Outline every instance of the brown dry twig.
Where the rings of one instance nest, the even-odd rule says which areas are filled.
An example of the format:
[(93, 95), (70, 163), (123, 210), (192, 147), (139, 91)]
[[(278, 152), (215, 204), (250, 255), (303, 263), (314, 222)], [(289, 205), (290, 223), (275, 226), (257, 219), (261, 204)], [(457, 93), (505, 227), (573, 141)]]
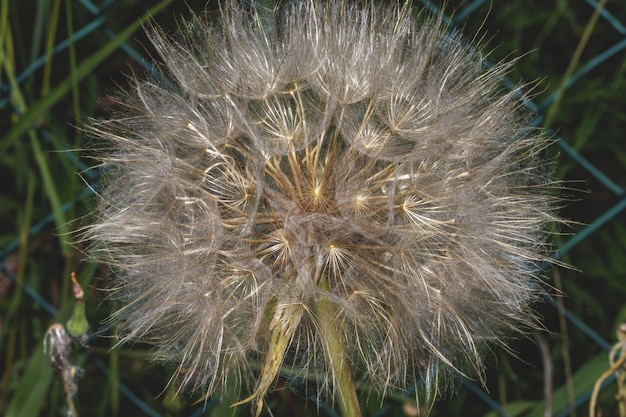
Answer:
[[(622, 367), (626, 362), (626, 323), (621, 323), (617, 330), (617, 337), (619, 342), (612, 347), (609, 354), (609, 361), (612, 367), (602, 374), (596, 381), (590, 402), (589, 413), (589, 417), (595, 417), (597, 398), (602, 383), (615, 373), (617, 377), (618, 391), (616, 398), (619, 402), (620, 417), (626, 416), (626, 375)], [(618, 360), (614, 359), (618, 350), (621, 350)]]

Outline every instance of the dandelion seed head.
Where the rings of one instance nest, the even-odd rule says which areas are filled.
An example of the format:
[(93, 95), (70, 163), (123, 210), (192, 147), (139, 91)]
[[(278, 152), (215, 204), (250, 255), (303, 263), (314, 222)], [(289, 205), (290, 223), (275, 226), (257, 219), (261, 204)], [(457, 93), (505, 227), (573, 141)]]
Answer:
[(288, 367), (319, 389), (334, 388), (319, 306), (328, 302), (355, 378), (382, 392), (419, 383), (431, 395), (459, 374), (482, 377), (482, 352), (489, 343), (503, 344), (509, 334), (535, 323), (530, 307), (540, 294), (539, 265), (547, 256), (548, 223), (555, 222), (553, 185), (547, 177), (542, 155), (548, 143), (540, 131), (525, 127), (528, 118), (519, 100), (520, 91), (502, 92), (498, 82), (508, 65), (486, 66), (480, 52), (433, 18), (417, 22), (409, 6), (375, 6), (369, 3), (297, 1), (271, 19), (227, 1), (222, 5), (221, 24), (194, 18), (179, 38), (170, 38), (154, 27), (148, 33), (163, 60), (167, 86), (154, 81), (136, 81), (134, 91), (121, 98), (123, 115), (91, 123), (90, 133), (110, 144), (102, 159), (103, 181), (98, 219), (89, 229), (93, 256), (116, 271), (113, 293), (122, 307), (114, 315), (124, 341), (141, 340), (154, 344), (157, 358), (175, 363), (183, 386), (211, 395), (228, 383), (242, 383), (263, 396), (271, 387), (280, 367)]

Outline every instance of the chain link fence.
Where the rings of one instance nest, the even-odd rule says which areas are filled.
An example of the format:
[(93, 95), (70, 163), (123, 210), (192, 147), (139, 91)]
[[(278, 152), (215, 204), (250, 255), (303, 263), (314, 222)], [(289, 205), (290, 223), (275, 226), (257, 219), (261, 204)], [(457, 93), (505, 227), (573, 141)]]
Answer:
[[(566, 181), (565, 199), (570, 200), (562, 215), (575, 221), (558, 239), (554, 257), (573, 266), (573, 270), (559, 268), (546, 274), (553, 295), (539, 308), (548, 329), (512, 346), (519, 359), (498, 351), (487, 375), (487, 388), (464, 380), (455, 395), (436, 404), (432, 414), (559, 416), (585, 415), (597, 381), (599, 389), (598, 404), (607, 411), (602, 415), (618, 414), (620, 398), (614, 398), (619, 383), (608, 359), (618, 326), (625, 319), (626, 271), (626, 150), (623, 135), (626, 118), (626, 6), (620, 1), (492, 2), (477, 0), (442, 4), (426, 1), (415, 4), (446, 16), (450, 24), (469, 35), (486, 33), (485, 43), (496, 48), (492, 60), (521, 56), (503, 85), (511, 89), (522, 80), (539, 82), (525, 104), (537, 115), (531, 125), (547, 128), (561, 152), (556, 176)], [(62, 405), (47, 393), (54, 384), (44, 375), (29, 388), (24, 380), (36, 358), (48, 321), (67, 316), (72, 303), (67, 278), (75, 269), (88, 294), (97, 300), (95, 275), (106, 281), (96, 266), (81, 264), (78, 252), (71, 245), (71, 230), (81, 225), (80, 217), (89, 212), (92, 189), (80, 181), (97, 181), (80, 124), (107, 107), (107, 95), (126, 82), (120, 74), (153, 72), (149, 48), (140, 28), (140, 14), (174, 30), (178, 18), (189, 15), (189, 9), (206, 10), (203, 2), (152, 1), (149, 10), (142, 2), (117, 0), (7, 1), (0, 6), (0, 133), (0, 177), (4, 177), (0, 202), (3, 225), (0, 231), (1, 352), (4, 356), (2, 406), (7, 415), (21, 415), (15, 404), (38, 403), (39, 415), (55, 415)], [(164, 405), (157, 388), (140, 386), (141, 378), (124, 378), (119, 365), (144, 367), (142, 355), (112, 349), (107, 326), (91, 321), (92, 336), (85, 360), (86, 375), (79, 385), (79, 405), (87, 415), (106, 415), (113, 409), (120, 415), (176, 415), (197, 416), (214, 411), (217, 402), (185, 406)], [(402, 395), (380, 401), (372, 399), (372, 416), (416, 415)], [(308, 398), (323, 415), (336, 416), (331, 407), (317, 398)], [(88, 310), (95, 319), (107, 315), (98, 300)], [(161, 387), (169, 376), (155, 370), (148, 378), (159, 374)], [(98, 404), (99, 412), (85, 410), (89, 404)]]

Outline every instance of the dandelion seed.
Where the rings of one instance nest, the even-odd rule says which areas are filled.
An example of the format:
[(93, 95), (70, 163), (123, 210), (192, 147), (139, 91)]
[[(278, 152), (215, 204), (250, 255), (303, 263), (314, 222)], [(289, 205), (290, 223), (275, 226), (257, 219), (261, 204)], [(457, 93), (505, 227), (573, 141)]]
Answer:
[(213, 395), (228, 384), (243, 384), (251, 395), (237, 404), (253, 401), (258, 416), (281, 368), (288, 368), (318, 390), (333, 393), (346, 416), (359, 415), (353, 385), (363, 381), (382, 393), (420, 383), (429, 398), (460, 374), (482, 377), (481, 354), (488, 343), (504, 343), (511, 331), (534, 324), (530, 306), (540, 292), (539, 263), (547, 259), (548, 224), (555, 221), (553, 190), (559, 188), (547, 178), (542, 154), (549, 143), (539, 131), (524, 127), (528, 118), (518, 98), (520, 91), (500, 93), (499, 80), (508, 65), (487, 68), (479, 51), (433, 19), (416, 22), (409, 6), (377, 6), (373, 3), (302, 0), (270, 19), (241, 9), (235, 1), (223, 3), (221, 23), (212, 24), (194, 18), (180, 38), (171, 40), (155, 28), (148, 31), (174, 87), (138, 80), (134, 94), (123, 97), (126, 115), (92, 123), (91, 134), (110, 143), (101, 161), (104, 175), (98, 219), (88, 232), (94, 258), (113, 267), (116, 278), (112, 293), (121, 305), (115, 316), (124, 341), (143, 340), (156, 346), (156, 357), (177, 364), (182, 387)]

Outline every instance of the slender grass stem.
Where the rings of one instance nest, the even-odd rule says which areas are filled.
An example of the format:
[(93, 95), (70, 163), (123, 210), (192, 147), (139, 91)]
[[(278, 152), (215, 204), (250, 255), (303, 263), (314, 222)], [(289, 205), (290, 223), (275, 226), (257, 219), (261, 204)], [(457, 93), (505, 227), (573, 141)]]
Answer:
[(567, 68), (562, 78), (557, 91), (557, 96), (547, 112), (545, 117), (544, 124), (545, 128), (550, 127), (560, 107), (561, 101), (569, 80), (579, 62), (583, 52), (591, 36), (591, 34), (596, 25), (599, 16), (605, 5), (607, 0), (600, 0), (597, 5), (585, 28)]
[(46, 38), (47, 39), (46, 50), (46, 63), (44, 67), (44, 72), (41, 90), (41, 97), (45, 97), (49, 92), (51, 88), (51, 81), (54, 56), (54, 51), (53, 51), (59, 19), (61, 2), (60, 0), (55, 0), (50, 11), (50, 15), (48, 31)]
[[(33, 122), (37, 120), (64, 97), (76, 82), (81, 80), (91, 73), (126, 40), (136, 32), (149, 17), (157, 14), (174, 0), (163, 0), (150, 9), (135, 22), (122, 31), (114, 38), (99, 49), (90, 56), (82, 61), (75, 69), (75, 73), (69, 76), (60, 82), (38, 101), (29, 106), (27, 110), (22, 114), (13, 127), (0, 141), (0, 151), (5, 149), (25, 131), (32, 127)], [(0, 48), (0, 63), (4, 57)], [(10, 86), (14, 88), (14, 82)], [(9, 81), (13, 78), (9, 76)]]

